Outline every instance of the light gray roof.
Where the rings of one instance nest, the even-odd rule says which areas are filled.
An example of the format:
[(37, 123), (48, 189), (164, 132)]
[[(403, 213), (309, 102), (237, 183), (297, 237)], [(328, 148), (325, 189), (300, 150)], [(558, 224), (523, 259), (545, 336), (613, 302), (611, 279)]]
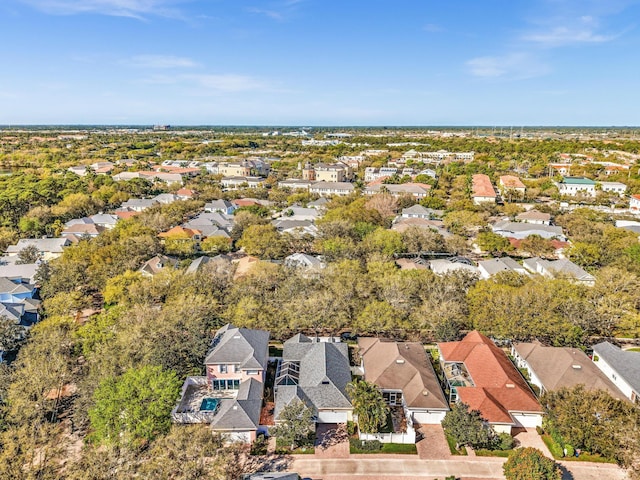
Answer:
[(439, 274), (444, 274), (449, 272), (454, 271), (464, 270), (477, 275), (479, 273), (478, 268), (468, 263), (461, 262), (454, 259), (435, 259), (429, 261), (429, 267), (434, 273)]
[(168, 193), (161, 193), (152, 199), (156, 201), (163, 204), (169, 204), (181, 199), (176, 195)]
[(299, 372), (296, 385), (277, 385), (276, 390), (276, 418), (282, 408), (294, 398), (299, 398), (316, 410), (333, 408), (346, 409), (352, 408), (346, 393), (346, 386), (351, 380), (351, 373), (349, 364), (347, 343), (321, 342), (302, 335), (298, 335), (284, 342), (283, 362), (299, 362)]
[(129, 209), (142, 208), (149, 208), (158, 203), (155, 199), (130, 199), (122, 203), (121, 208), (124, 209), (131, 208)]
[(430, 216), (432, 214), (432, 210), (422, 206), (423, 205), (417, 204), (407, 208), (402, 209), (402, 213), (403, 215), (407, 214), (416, 215)]
[(89, 217), (94, 224), (102, 225), (106, 226), (107, 225), (114, 225), (118, 222), (119, 218), (115, 215), (110, 214), (106, 214), (96, 214), (90, 217)]
[(510, 257), (502, 257), (478, 262), (478, 267), (483, 269), (490, 275), (494, 275), (501, 272), (508, 271), (516, 271), (520, 273), (524, 271), (523, 267)]
[(531, 232), (531, 234), (535, 234), (537, 232), (543, 232), (549, 235), (554, 236), (563, 237), (563, 232), (562, 227), (549, 225), (524, 223), (513, 222), (505, 220), (498, 222), (491, 227), (494, 232), (499, 232), (501, 231), (518, 233), (527, 232)]
[(529, 270), (536, 272), (538, 271), (538, 267), (551, 274), (566, 275), (583, 282), (594, 282), (596, 278), (574, 263), (567, 259), (552, 260), (546, 260), (536, 257), (534, 257), (523, 261), (523, 266)]
[(0, 277), (0, 294), (4, 293), (9, 294), (15, 294), (28, 293), (33, 291), (33, 286), (27, 286), (21, 283), (16, 283), (4, 277)]
[(234, 222), (234, 218), (231, 216), (217, 212), (204, 212), (185, 223), (184, 226), (188, 226), (188, 228), (198, 228), (199, 226), (210, 225), (216, 225), (227, 230), (233, 227)]
[(315, 183), (309, 188), (312, 190), (346, 190), (353, 191), (355, 188), (353, 184), (348, 182), (332, 182), (320, 181)]
[(263, 383), (251, 378), (241, 382), (236, 399), (221, 399), (220, 407), (216, 413), (211, 424), (212, 428), (216, 430), (252, 430), (257, 428), (259, 424), (263, 393)]
[(14, 262), (18, 259), (17, 255), (12, 257), (2, 257), (0, 264), (0, 277), (4, 277), (13, 280), (19, 280), (26, 283), (33, 283), (35, 274), (40, 265), (39, 263), (29, 264), (17, 264)]
[(204, 207), (205, 211), (210, 212), (221, 210), (222, 211), (226, 211), (230, 208), (235, 208), (235, 205), (228, 201), (223, 199), (217, 199), (210, 202), (206, 203)]
[(640, 352), (624, 351), (618, 347), (608, 342), (603, 342), (593, 346), (594, 355), (598, 355), (603, 360), (621, 377), (631, 386), (636, 393), (640, 393)]
[(40, 252), (59, 253), (63, 253), (63, 248), (71, 244), (70, 240), (66, 238), (44, 238), (42, 239), (20, 239), (16, 245), (12, 245), (7, 248), (7, 253), (18, 253), (23, 249), (34, 244)]
[(322, 262), (317, 258), (307, 254), (301, 253), (295, 253), (283, 259), (286, 266), (295, 267), (320, 268), (324, 266)]
[(205, 365), (214, 364), (234, 364), (238, 365), (240, 369), (266, 369), (269, 337), (269, 332), (235, 327), (231, 324), (227, 324), (218, 330), (212, 342), (211, 348), (205, 360)]
[(330, 201), (323, 197), (307, 204), (310, 206), (314, 208), (324, 207), (328, 202), (328, 201)]

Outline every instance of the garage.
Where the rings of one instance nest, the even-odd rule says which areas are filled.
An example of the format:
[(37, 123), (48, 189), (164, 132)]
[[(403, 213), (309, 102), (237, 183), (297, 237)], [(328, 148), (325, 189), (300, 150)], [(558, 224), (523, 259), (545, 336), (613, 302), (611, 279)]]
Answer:
[(343, 410), (319, 410), (317, 417), (317, 423), (346, 423), (348, 419), (348, 412)]
[(518, 426), (529, 428), (534, 428), (542, 425), (542, 416), (538, 413), (512, 413), (512, 416)]
[(421, 410), (415, 411), (411, 411), (413, 420), (415, 423), (429, 425), (436, 424), (440, 424), (444, 418), (446, 411)]
[(230, 441), (234, 442), (251, 443), (252, 441), (252, 432), (248, 431), (242, 432), (231, 432), (224, 434)]

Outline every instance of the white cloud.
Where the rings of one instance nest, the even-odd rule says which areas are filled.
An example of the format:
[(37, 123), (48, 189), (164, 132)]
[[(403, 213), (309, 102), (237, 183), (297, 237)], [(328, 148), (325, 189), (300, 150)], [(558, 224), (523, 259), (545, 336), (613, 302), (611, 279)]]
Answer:
[(530, 54), (522, 52), (520, 53), (513, 53), (501, 56), (492, 56), (476, 57), (466, 62), (467, 67), (472, 75), (483, 78), (496, 78), (512, 80), (518, 80), (536, 77), (544, 75), (550, 71), (549, 67)]
[(430, 33), (436, 33), (444, 31), (443, 27), (439, 25), (431, 23), (430, 23), (423, 25), (423, 30)]
[(618, 35), (609, 35), (598, 33), (593, 29), (589, 28), (575, 28), (564, 26), (558, 26), (547, 31), (528, 34), (522, 37), (523, 40), (532, 42), (549, 47), (556, 47), (568, 45), (583, 44), (592, 44), (608, 42), (616, 38)]
[(300, 6), (306, 0), (281, 0), (267, 3), (266, 6), (256, 7), (246, 7), (246, 11), (253, 14), (265, 16), (271, 19), (282, 22), (288, 20), (298, 10)]
[(118, 16), (142, 19), (149, 16), (180, 17), (180, 11), (175, 6), (188, 0), (21, 0), (22, 2), (46, 13), (57, 15), (63, 15), (86, 14), (90, 13), (114, 16)]
[(232, 74), (182, 74), (178, 75), (153, 75), (142, 80), (143, 83), (157, 85), (179, 85), (190, 89), (190, 93), (194, 95), (207, 95), (223, 93), (232, 93), (256, 91), (276, 91), (268, 83), (257, 78), (246, 75)]
[(179, 68), (191, 68), (199, 66), (196, 62), (189, 58), (169, 55), (139, 55), (133, 57), (124, 63), (132, 66), (142, 68), (166, 69)]

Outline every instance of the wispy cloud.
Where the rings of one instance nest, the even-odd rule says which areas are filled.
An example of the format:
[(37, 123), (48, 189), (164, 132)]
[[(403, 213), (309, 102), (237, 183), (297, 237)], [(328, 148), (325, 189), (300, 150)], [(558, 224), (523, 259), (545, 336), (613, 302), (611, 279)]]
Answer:
[(531, 54), (524, 52), (512, 53), (500, 56), (486, 56), (473, 58), (465, 63), (470, 73), (474, 76), (482, 78), (497, 78), (509, 80), (520, 80), (546, 75), (550, 70), (549, 66), (545, 64)]
[(436, 33), (444, 31), (443, 27), (437, 24), (432, 23), (428, 23), (423, 26), (423, 30), (430, 33)]
[(142, 19), (152, 16), (174, 17), (178, 18), (182, 16), (176, 5), (192, 0), (20, 0), (20, 1), (46, 13), (57, 15), (97, 14), (135, 18)]
[(281, 1), (271, 2), (265, 6), (255, 7), (247, 7), (245, 10), (250, 13), (257, 15), (261, 15), (277, 21), (282, 22), (287, 20), (296, 13), (302, 3), (303, 3), (307, 0), (279, 0)]
[(192, 94), (200, 95), (205, 94), (236, 93), (240, 92), (261, 91), (269, 91), (273, 89), (268, 82), (262, 80), (252, 76), (228, 73), (229, 74), (191, 74), (169, 75), (153, 75), (143, 80), (143, 83), (159, 85), (182, 85), (190, 89)]
[(557, 47), (570, 45), (589, 44), (595, 44), (608, 42), (620, 36), (622, 33), (615, 34), (602, 32), (600, 28), (600, 22), (599, 18), (589, 15), (584, 15), (578, 18), (558, 19), (552, 21), (542, 29), (524, 34), (521, 39), (525, 41), (534, 43), (544, 47)]
[(191, 68), (199, 66), (199, 64), (190, 58), (167, 55), (139, 55), (123, 62), (126, 64), (134, 67), (143, 68), (163, 69), (186, 68)]

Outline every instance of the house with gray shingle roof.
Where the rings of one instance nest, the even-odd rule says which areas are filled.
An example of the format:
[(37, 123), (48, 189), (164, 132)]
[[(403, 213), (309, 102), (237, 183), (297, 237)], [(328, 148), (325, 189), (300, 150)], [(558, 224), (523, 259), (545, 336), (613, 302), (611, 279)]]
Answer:
[(346, 386), (351, 380), (351, 374), (347, 344), (339, 342), (326, 341), (299, 334), (284, 342), (283, 357), (276, 374), (275, 391), (275, 418), (277, 423), (280, 412), (291, 402), (296, 399), (303, 401), (313, 410), (317, 423), (344, 423), (352, 418), (352, 407), (346, 392)]
[(47, 260), (59, 257), (63, 253), (63, 248), (73, 244), (68, 238), (39, 238), (37, 239), (20, 239), (16, 245), (9, 246), (6, 251), (7, 256), (17, 256), (25, 247), (35, 246), (38, 250), (42, 259)]
[(608, 342), (603, 342), (593, 346), (593, 361), (598, 368), (621, 390), (624, 395), (636, 404), (640, 404), (640, 352), (630, 351), (624, 351), (618, 347)]
[(214, 431), (222, 433), (231, 440), (250, 443), (255, 440), (259, 426), (264, 386), (264, 376), (267, 365), (269, 333), (265, 331), (240, 328), (227, 324), (216, 332), (205, 360), (206, 376), (187, 377), (182, 389), (180, 401), (172, 412), (172, 420), (177, 423), (209, 423)]
[(525, 275), (528, 275), (527, 270), (510, 257), (503, 257), (501, 258), (495, 258), (488, 260), (478, 262), (478, 269), (482, 278), (485, 279), (489, 278), (494, 275), (504, 272), (514, 272)]
[(591, 286), (595, 284), (595, 277), (574, 263), (567, 259), (561, 259), (552, 261), (536, 257), (523, 260), (523, 266), (531, 272), (540, 274), (547, 277), (566, 277), (576, 282)]

